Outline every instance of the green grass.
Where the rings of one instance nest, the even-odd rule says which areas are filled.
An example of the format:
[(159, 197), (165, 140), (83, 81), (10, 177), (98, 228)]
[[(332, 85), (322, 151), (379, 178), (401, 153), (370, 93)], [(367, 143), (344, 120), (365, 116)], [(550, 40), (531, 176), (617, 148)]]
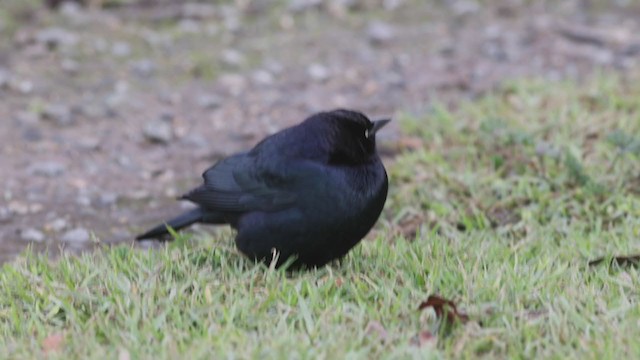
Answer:
[[(235, 251), (229, 230), (213, 238), (191, 239), (181, 236), (178, 242), (159, 250), (140, 250), (121, 246), (81, 256), (65, 256), (52, 263), (44, 255), (26, 254), (0, 271), (0, 358), (41, 358), (46, 338), (62, 334), (62, 343), (47, 355), (52, 358), (182, 358), (476, 358), (637, 358), (640, 354), (640, 277), (637, 267), (588, 267), (588, 260), (604, 255), (640, 253), (640, 88), (604, 75), (584, 84), (532, 81), (513, 83), (484, 98), (449, 111), (437, 106), (424, 118), (403, 117), (403, 127), (423, 144), (417, 150), (400, 155), (390, 167), (391, 191), (385, 213), (373, 235), (340, 263), (308, 272), (290, 274), (251, 263)], [(431, 293), (454, 299), (472, 320), (442, 332), (432, 311), (418, 312), (417, 307)], [(412, 339), (427, 329), (438, 336), (420, 347)]]

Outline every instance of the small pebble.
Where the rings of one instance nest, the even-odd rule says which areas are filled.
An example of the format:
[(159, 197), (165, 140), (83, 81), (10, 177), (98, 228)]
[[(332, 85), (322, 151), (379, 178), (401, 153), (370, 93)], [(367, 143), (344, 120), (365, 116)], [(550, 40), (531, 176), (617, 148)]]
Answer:
[(383, 0), (383, 5), (386, 10), (394, 10), (402, 6), (405, 1), (406, 0)]
[(34, 88), (34, 86), (32, 82), (28, 80), (22, 80), (16, 82), (12, 84), (14, 90), (23, 95), (27, 95), (31, 94)]
[(49, 231), (59, 232), (66, 229), (68, 226), (68, 222), (63, 218), (58, 218), (50, 222), (45, 225), (45, 229)]
[(217, 79), (222, 88), (226, 89), (231, 95), (236, 96), (240, 95), (245, 89), (247, 85), (247, 81), (242, 75), (236, 74), (223, 74)]
[(62, 1), (59, 7), (58, 11), (63, 15), (72, 18), (81, 17), (86, 17), (81, 6), (79, 2), (71, 1)]
[(201, 32), (202, 31), (201, 27), (201, 23), (199, 21), (191, 19), (183, 19), (178, 22), (178, 28), (182, 33), (193, 34), (197, 34)]
[(154, 62), (149, 59), (144, 59), (136, 61), (131, 64), (131, 69), (134, 74), (142, 78), (148, 78), (155, 74), (156, 70), (156, 66)]
[(297, 13), (306, 11), (315, 8), (319, 8), (322, 4), (322, 0), (291, 0), (289, 3), (288, 9), (290, 12)]
[(77, 196), (76, 201), (77, 204), (86, 207), (90, 207), (92, 203), (91, 198), (88, 196), (84, 194), (82, 194)]
[(455, 15), (460, 16), (464, 16), (476, 13), (482, 8), (479, 3), (475, 1), (471, 0), (456, 0), (447, 3), (453, 11)]
[(33, 214), (38, 213), (43, 210), (44, 206), (41, 204), (37, 203), (33, 203), (29, 205), (28, 209), (29, 213)]
[(74, 60), (66, 58), (61, 61), (61, 67), (64, 72), (68, 74), (73, 75), (77, 74), (79, 69), (79, 63)]
[(57, 177), (63, 174), (66, 170), (66, 166), (60, 162), (52, 161), (41, 162), (35, 163), (28, 167), (28, 171), (30, 174), (35, 175), (46, 177)]
[(395, 32), (393, 27), (385, 22), (375, 21), (371, 22), (367, 28), (367, 35), (370, 42), (374, 45), (383, 45), (388, 43), (395, 38)]
[(11, 222), (12, 218), (12, 212), (9, 208), (5, 207), (0, 207), (0, 223), (7, 223)]
[(108, 207), (106, 206), (111, 206), (115, 204), (118, 200), (118, 194), (109, 192), (108, 192), (100, 194), (98, 200), (98, 205)]
[(231, 33), (237, 33), (242, 27), (242, 23), (239, 15), (236, 10), (232, 7), (227, 7), (227, 11), (224, 16), (224, 28)]
[(82, 228), (77, 228), (67, 232), (62, 235), (61, 239), (63, 242), (75, 244), (80, 244), (88, 242), (90, 239), (90, 233), (86, 229)]
[(116, 158), (116, 162), (122, 167), (128, 169), (132, 169), (136, 167), (136, 165), (129, 156), (122, 154)]
[(215, 95), (209, 94), (205, 94), (199, 96), (196, 101), (199, 107), (206, 110), (212, 110), (217, 108), (221, 106), (223, 101), (224, 100), (220, 97)]
[[(180, 103), (181, 101), (181, 96), (179, 93), (167, 91), (162, 91), (157, 96), (159, 100), (165, 104), (170, 105), (175, 105)], [(170, 119), (171, 118), (175, 117), (172, 115), (170, 115)], [(165, 114), (164, 114), (160, 116), (165, 116)]]
[(22, 133), (22, 138), (27, 141), (32, 142), (36, 142), (42, 140), (43, 136), (39, 129), (33, 127), (29, 127), (25, 129), (24, 129)]
[(93, 137), (87, 136), (89, 137), (84, 137), (78, 140), (77, 145), (80, 149), (91, 151), (99, 150), (100, 146), (100, 139), (95, 137)]
[(252, 79), (256, 84), (263, 85), (269, 85), (273, 84), (274, 80), (274, 79), (273, 75), (269, 72), (265, 70), (261, 69), (257, 70), (252, 73)]
[(32, 228), (28, 228), (20, 231), (20, 238), (25, 241), (30, 242), (41, 242), (45, 240), (45, 235), (40, 231)]
[(29, 213), (29, 206), (27, 203), (16, 200), (12, 200), (14, 201), (10, 201), (8, 205), (8, 209), (11, 215), (12, 214), (25, 215)]
[(269, 60), (265, 60), (263, 66), (265, 70), (275, 75), (279, 75), (282, 74), (285, 69), (282, 63), (279, 62), (272, 59), (267, 59)]
[(173, 131), (171, 123), (161, 119), (157, 119), (149, 122), (148, 121), (143, 130), (143, 134), (147, 140), (154, 143), (165, 144), (169, 143), (173, 137)]
[(209, 4), (196, 2), (187, 2), (182, 5), (181, 18), (194, 19), (198, 20), (211, 18), (215, 16), (217, 12), (217, 8), (213, 4)]
[(182, 139), (184, 144), (188, 145), (188, 146), (201, 149), (205, 148), (209, 145), (207, 141), (203, 135), (199, 133), (192, 133), (187, 135)]
[(241, 67), (246, 64), (246, 59), (244, 55), (240, 52), (234, 49), (227, 49), (223, 51), (221, 59), (224, 65), (231, 67), (237, 68)]
[(60, 104), (49, 104), (42, 109), (41, 118), (44, 120), (50, 121), (56, 125), (61, 126), (68, 126), (74, 123), (74, 119), (72, 110), (68, 106)]
[(10, 88), (11, 84), (11, 80), (12, 78), (10, 73), (7, 69), (0, 68), (0, 90), (5, 90)]
[(75, 45), (78, 41), (77, 35), (71, 32), (61, 28), (52, 27), (50, 28), (44, 29), (38, 32), (35, 37), (36, 41), (46, 46), (50, 49), (54, 49), (63, 46), (70, 46)]
[(329, 77), (329, 71), (326, 67), (322, 65), (317, 63), (313, 63), (307, 68), (307, 72), (308, 74), (313, 80), (321, 82), (327, 80)]
[(121, 41), (117, 41), (112, 45), (111, 50), (112, 55), (116, 57), (122, 58), (130, 56), (131, 52), (131, 48), (129, 44), (125, 42)]

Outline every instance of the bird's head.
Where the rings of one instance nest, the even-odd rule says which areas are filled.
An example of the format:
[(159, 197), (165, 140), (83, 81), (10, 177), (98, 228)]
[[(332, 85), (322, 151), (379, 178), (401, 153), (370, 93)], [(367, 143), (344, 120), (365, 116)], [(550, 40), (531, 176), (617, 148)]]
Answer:
[(377, 157), (376, 150), (376, 132), (390, 122), (390, 119), (385, 119), (372, 121), (363, 114), (355, 111), (339, 109), (333, 111), (320, 113), (314, 116), (327, 135), (326, 140), (329, 152), (329, 163), (340, 165), (351, 165), (365, 163)]

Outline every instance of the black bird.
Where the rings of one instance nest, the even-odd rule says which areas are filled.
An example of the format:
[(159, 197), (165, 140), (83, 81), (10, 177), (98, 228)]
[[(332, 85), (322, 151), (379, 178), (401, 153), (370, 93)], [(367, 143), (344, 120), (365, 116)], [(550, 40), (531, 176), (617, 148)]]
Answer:
[(388, 181), (385, 169), (376, 151), (375, 133), (391, 120), (370, 121), (363, 113), (347, 110), (336, 110), (312, 115), (298, 125), (283, 130), (264, 139), (248, 152), (233, 155), (220, 161), (204, 172), (204, 184), (180, 197), (199, 206), (138, 236), (137, 240), (153, 238), (168, 234), (167, 225), (177, 230), (197, 222), (212, 224), (229, 224), (238, 231), (235, 241), (240, 251), (250, 258), (268, 263), (274, 259), (274, 251), (278, 252), (277, 267), (294, 256), (291, 268), (320, 266), (342, 257), (366, 235), (378, 219), (387, 197)]

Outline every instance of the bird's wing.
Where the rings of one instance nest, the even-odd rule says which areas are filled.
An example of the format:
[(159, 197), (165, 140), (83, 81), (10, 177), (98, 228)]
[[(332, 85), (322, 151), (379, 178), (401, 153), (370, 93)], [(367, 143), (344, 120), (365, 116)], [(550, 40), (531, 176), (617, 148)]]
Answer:
[(243, 153), (224, 159), (203, 173), (204, 184), (182, 197), (208, 209), (223, 212), (272, 211), (284, 208), (295, 203), (296, 197), (294, 193), (286, 190), (288, 180), (286, 174), (282, 171), (275, 171), (266, 166), (260, 166), (258, 159)]

